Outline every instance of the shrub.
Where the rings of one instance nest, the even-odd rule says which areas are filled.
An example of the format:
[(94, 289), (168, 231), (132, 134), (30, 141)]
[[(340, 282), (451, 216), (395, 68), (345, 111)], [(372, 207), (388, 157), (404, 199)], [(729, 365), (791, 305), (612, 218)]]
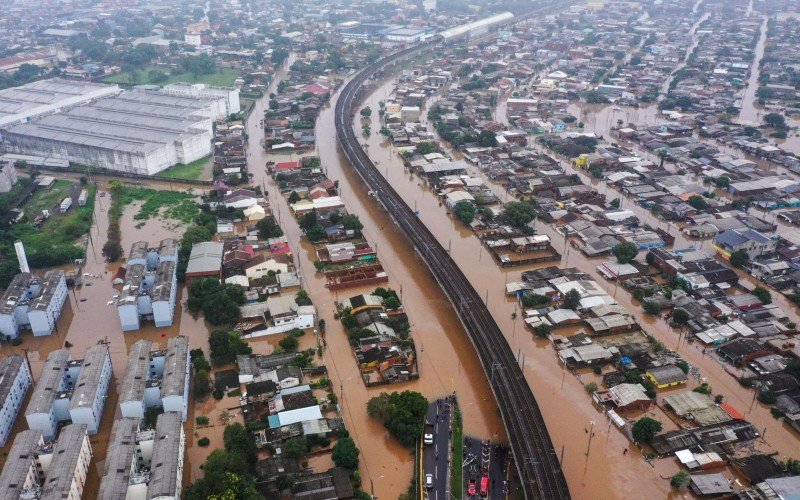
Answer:
[(200, 447), (206, 447), (210, 445), (210, 439), (207, 437), (202, 437), (204, 438), (200, 438), (197, 443)]
[(209, 423), (209, 418), (206, 416), (197, 416), (195, 419), (197, 425), (208, 425)]

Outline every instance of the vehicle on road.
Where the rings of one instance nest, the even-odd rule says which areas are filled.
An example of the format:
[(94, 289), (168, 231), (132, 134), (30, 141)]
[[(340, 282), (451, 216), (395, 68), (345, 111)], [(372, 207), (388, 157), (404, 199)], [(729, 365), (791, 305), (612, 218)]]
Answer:
[(424, 429), (424, 444), (429, 445), (433, 444), (434, 438), (434, 425), (426, 422)]
[(476, 484), (475, 480), (470, 480), (468, 484), (467, 493), (470, 496), (475, 496), (477, 493)]
[(427, 489), (432, 489), (434, 484), (433, 481), (433, 475), (431, 474), (426, 474), (425, 477), (425, 485)]
[(112, 305), (116, 302), (113, 300), (111, 300), (107, 302), (107, 305)]
[(489, 477), (484, 475), (481, 479), (480, 484), (480, 494), (483, 498), (484, 497), (488, 496), (489, 486)]

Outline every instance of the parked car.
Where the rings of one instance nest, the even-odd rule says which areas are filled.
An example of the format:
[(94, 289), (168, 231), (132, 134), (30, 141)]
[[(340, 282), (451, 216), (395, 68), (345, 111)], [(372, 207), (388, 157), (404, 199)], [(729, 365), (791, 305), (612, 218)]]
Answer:
[(433, 475), (431, 474), (426, 474), (425, 477), (425, 485), (427, 489), (432, 489), (433, 487)]
[(474, 480), (470, 480), (468, 484), (467, 493), (470, 496), (474, 496), (477, 494), (476, 481)]

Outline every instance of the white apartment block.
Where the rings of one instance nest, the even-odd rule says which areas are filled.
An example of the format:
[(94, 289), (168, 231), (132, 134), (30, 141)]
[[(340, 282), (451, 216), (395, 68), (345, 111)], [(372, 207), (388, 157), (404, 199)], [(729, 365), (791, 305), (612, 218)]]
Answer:
[(4, 358), (0, 362), (0, 403), (3, 407), (0, 407), (0, 447), (5, 446), (32, 380), (29, 364), (21, 355), (12, 355)]
[(169, 499), (179, 500), (181, 495), (185, 448), (185, 437), (181, 415), (176, 412), (166, 412), (158, 416), (155, 429), (140, 429), (140, 419), (132, 418), (123, 418), (114, 422), (106, 463), (97, 498), (101, 500), (136, 499)]
[(16, 436), (0, 477), (0, 490), (4, 499), (80, 500), (82, 497), (92, 457), (92, 451), (85, 425), (74, 424), (64, 427), (56, 444), (45, 442), (40, 431), (34, 430), (23, 431)]
[(152, 320), (157, 327), (171, 326), (173, 322), (177, 289), (176, 267), (177, 263), (177, 240), (169, 238), (161, 241), (158, 247), (149, 247), (149, 243), (140, 241), (133, 244), (128, 260), (128, 266), (124, 284), (116, 303), (121, 326), (123, 332), (140, 329), (142, 320)]
[(86, 425), (88, 434), (93, 435), (98, 432), (106, 400), (112, 373), (112, 368), (109, 350), (107, 344), (98, 344), (88, 349), (84, 357), (80, 372), (71, 397), (69, 413), (73, 423)]
[(185, 83), (176, 83), (163, 86), (163, 91), (169, 94), (182, 96), (197, 97), (219, 101), (219, 116), (227, 116), (241, 111), (240, 102), (239, 89), (235, 88), (210, 86), (202, 83), (193, 84)]
[(126, 372), (123, 380), (119, 398), (122, 417), (143, 419), (146, 408), (160, 407), (166, 412), (174, 411), (179, 413), (184, 421), (187, 419), (190, 372), (190, 365), (188, 336), (176, 336), (168, 340), (166, 349), (152, 350), (152, 342), (143, 339), (133, 344), (129, 353)]
[(56, 327), (63, 305), (67, 298), (67, 288), (64, 273), (60, 270), (50, 270), (41, 278), (27, 272), (20, 273), (14, 277), (11, 283), (4, 293), (0, 307), (0, 333), (7, 339), (16, 339), (22, 329), (30, 329), (34, 336), (44, 336), (52, 334)]
[(112, 369), (107, 345), (99, 344), (88, 349), (84, 360), (71, 360), (69, 350), (62, 349), (51, 352), (48, 358), (26, 409), (25, 415), (29, 429), (40, 430), (47, 441), (56, 437), (59, 424), (68, 421), (83, 424), (88, 434), (95, 434), (98, 429), (109, 387)]

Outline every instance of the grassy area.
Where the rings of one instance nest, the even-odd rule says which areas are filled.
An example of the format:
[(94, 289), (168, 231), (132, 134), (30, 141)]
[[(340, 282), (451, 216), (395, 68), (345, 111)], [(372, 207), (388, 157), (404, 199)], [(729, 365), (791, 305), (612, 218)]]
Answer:
[(193, 180), (201, 180), (205, 171), (211, 160), (211, 156), (207, 156), (188, 164), (177, 164), (157, 174), (158, 177)]
[(180, 191), (163, 191), (151, 189), (123, 187), (118, 192), (121, 207), (139, 201), (143, 202), (138, 212), (134, 215), (134, 219), (143, 223), (149, 219), (159, 217), (176, 221), (188, 225), (200, 212), (195, 196)]
[(45, 189), (40, 189), (34, 193), (30, 200), (24, 206), (24, 210), (28, 213), (35, 213), (45, 209), (51, 209), (71, 193), (71, 187), (74, 182), (67, 180), (56, 180), (51, 188)]
[(453, 449), (452, 453), (451, 482), (451, 486), (450, 490), (456, 498), (461, 498), (463, 490), (463, 424), (460, 409), (456, 401), (453, 409), (452, 424), (452, 443)]
[(17, 202), (25, 189), (29, 181), (26, 179), (24, 180), (20, 177), (18, 182), (12, 188), (8, 193), (0, 193), (0, 207), (2, 208), (2, 212), (4, 213)]
[[(138, 72), (138, 76), (137, 85), (150, 84), (164, 85), (181, 82), (198, 83), (204, 83), (216, 86), (232, 86), (239, 75), (237, 71), (225, 68), (218, 68), (217, 72), (210, 74), (198, 75), (196, 81), (193, 74), (187, 72), (174, 74), (168, 69), (155, 66), (149, 66)], [(123, 72), (108, 77), (102, 80), (107, 83), (114, 83), (126, 85), (131, 85), (131, 80), (128, 72)], [(151, 82), (149, 78), (149, 73), (152, 69), (165, 73), (168, 77), (166, 81), (160, 82)]]

